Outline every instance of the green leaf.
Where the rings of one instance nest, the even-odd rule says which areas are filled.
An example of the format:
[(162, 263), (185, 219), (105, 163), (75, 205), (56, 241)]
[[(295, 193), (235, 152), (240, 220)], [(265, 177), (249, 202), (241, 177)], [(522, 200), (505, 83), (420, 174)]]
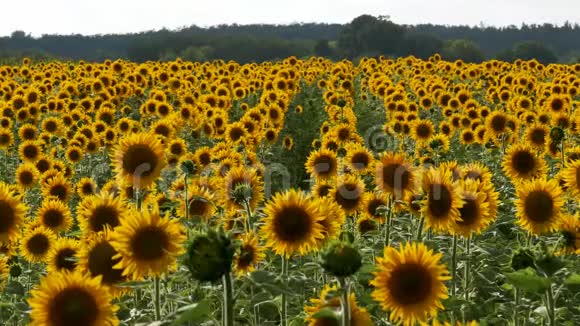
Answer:
[(312, 318), (315, 319), (337, 319), (337, 315), (335, 311), (329, 308), (324, 308), (322, 309), (321, 309), (312, 315)]
[(23, 285), (19, 282), (12, 280), (7, 285), (5, 289), (5, 293), (7, 294), (19, 296), (24, 296), (25, 292), (25, 289)]
[(251, 279), (255, 282), (260, 284), (265, 283), (274, 283), (276, 279), (276, 275), (270, 272), (261, 270), (255, 270), (251, 275)]
[(572, 287), (580, 287), (580, 274), (571, 274), (564, 282), (565, 285)]
[(133, 289), (146, 287), (147, 286), (151, 284), (151, 282), (149, 281), (127, 281), (129, 282), (124, 282), (117, 285), (120, 287), (133, 288)]
[(183, 313), (170, 325), (175, 326), (187, 324), (193, 322), (199, 322), (206, 319), (210, 314), (210, 305), (206, 301), (202, 301), (197, 303), (185, 306), (179, 309), (178, 311), (183, 311)]
[(511, 273), (504, 274), (507, 278), (508, 282), (516, 287), (530, 292), (537, 293), (542, 293), (546, 291), (550, 286), (551, 282), (548, 278), (537, 275), (535, 271), (531, 267)]

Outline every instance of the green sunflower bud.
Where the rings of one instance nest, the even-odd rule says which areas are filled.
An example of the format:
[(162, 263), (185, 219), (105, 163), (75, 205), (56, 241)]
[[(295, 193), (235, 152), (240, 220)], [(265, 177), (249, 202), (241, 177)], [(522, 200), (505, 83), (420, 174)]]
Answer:
[(230, 272), (231, 270), (235, 248), (230, 238), (222, 231), (217, 231), (211, 230), (206, 233), (195, 236), (188, 247), (184, 263), (188, 268), (193, 278), (202, 282), (218, 282), (224, 274)]
[(15, 264), (11, 266), (10, 267), (10, 271), (9, 269), (10, 276), (14, 278), (19, 277), (22, 273), (22, 269), (20, 265), (19, 264)]
[(511, 264), (512, 269), (516, 271), (530, 267), (534, 268), (534, 258), (533, 254), (530, 250), (521, 248), (516, 251), (515, 251), (512, 257)]
[(234, 186), (236, 187), (232, 190), (231, 195), (233, 199), (236, 203), (241, 205), (249, 201), (252, 197), (252, 189), (250, 184), (245, 183), (241, 183), (241, 184)]
[(560, 127), (557, 126), (552, 128), (549, 135), (551, 140), (556, 143), (560, 143), (563, 139), (565, 135), (565, 134), (564, 130)]
[(358, 250), (351, 245), (343, 242), (333, 242), (322, 256), (322, 261), (321, 265), (328, 274), (338, 277), (347, 277), (356, 273), (362, 267), (362, 258)]
[(192, 175), (195, 173), (196, 169), (195, 164), (190, 160), (186, 160), (181, 163), (180, 168), (183, 173), (187, 175)]

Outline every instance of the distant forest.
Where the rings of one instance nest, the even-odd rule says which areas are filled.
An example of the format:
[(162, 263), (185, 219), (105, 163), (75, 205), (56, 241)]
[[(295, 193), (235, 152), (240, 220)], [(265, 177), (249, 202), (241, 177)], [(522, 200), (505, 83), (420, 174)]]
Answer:
[(29, 35), (24, 31), (14, 31), (10, 36), (0, 37), (0, 61), (5, 62), (27, 56), (37, 60), (50, 59), (97, 61), (121, 58), (139, 62), (151, 60), (172, 60), (178, 57), (186, 60), (201, 61), (220, 59), (242, 62), (258, 62), (283, 58), (294, 55), (300, 57), (316, 55), (339, 59), (382, 55), (392, 57), (413, 55), (424, 59), (438, 52), (447, 60), (461, 59), (470, 63), (493, 58), (508, 61), (535, 58), (544, 63), (571, 63), (580, 62), (580, 25), (567, 23), (559, 27), (551, 24), (501, 27), (473, 26), (413, 25), (399, 25), (382, 16), (361, 15), (347, 24), (321, 24), (315, 23), (283, 25), (222, 25), (206, 28), (193, 26), (173, 31), (165, 29), (131, 34), (117, 34), (86, 36), (80, 35), (46, 35), (36, 38)]

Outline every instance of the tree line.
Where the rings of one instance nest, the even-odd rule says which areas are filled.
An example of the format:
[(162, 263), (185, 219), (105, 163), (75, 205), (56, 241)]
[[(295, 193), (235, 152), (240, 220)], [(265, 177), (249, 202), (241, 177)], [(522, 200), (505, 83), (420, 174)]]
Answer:
[(494, 58), (506, 61), (535, 58), (544, 63), (580, 61), (580, 25), (567, 23), (557, 26), (551, 24), (498, 27), (488, 26), (450, 26), (426, 24), (420, 25), (399, 25), (384, 16), (362, 15), (345, 24), (310, 23), (306, 24), (274, 25), (255, 24), (251, 25), (220, 25), (207, 28), (193, 26), (176, 30), (161, 30), (127, 34), (85, 35), (43, 35), (39, 37), (32, 37), (23, 31), (14, 31), (10, 36), (0, 37), (0, 59), (27, 57), (39, 60), (55, 58), (69, 60), (99, 61), (120, 58), (141, 62), (152, 60), (171, 60), (179, 57), (186, 60), (199, 61), (221, 59), (242, 62), (258, 62), (283, 58), (293, 55), (300, 57), (316, 55), (339, 59), (382, 55), (392, 57), (413, 55), (424, 59), (438, 52), (447, 60), (461, 59), (470, 63)]

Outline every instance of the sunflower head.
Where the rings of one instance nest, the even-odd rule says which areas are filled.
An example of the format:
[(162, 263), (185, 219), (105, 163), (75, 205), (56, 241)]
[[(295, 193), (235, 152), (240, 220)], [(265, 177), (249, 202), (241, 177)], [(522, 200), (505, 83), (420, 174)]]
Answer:
[(362, 266), (362, 257), (358, 249), (356, 249), (351, 243), (339, 242), (338, 241), (330, 244), (322, 255), (322, 260), (321, 265), (328, 274), (341, 278), (347, 277), (355, 274)]
[(241, 242), (234, 259), (234, 269), (237, 275), (241, 275), (245, 274), (254, 270), (257, 264), (265, 258), (263, 247), (260, 246), (258, 242), (258, 237), (251, 231), (242, 237)]
[(224, 274), (231, 271), (235, 251), (235, 247), (229, 235), (220, 230), (220, 231), (209, 230), (208, 232), (196, 235), (188, 246), (184, 263), (188, 268), (193, 279), (202, 282), (218, 282)]
[(538, 234), (554, 231), (560, 223), (561, 209), (564, 203), (563, 197), (563, 193), (556, 180), (535, 179), (518, 185), (516, 189), (517, 197), (516, 201), (518, 224), (528, 231), (534, 234)]

